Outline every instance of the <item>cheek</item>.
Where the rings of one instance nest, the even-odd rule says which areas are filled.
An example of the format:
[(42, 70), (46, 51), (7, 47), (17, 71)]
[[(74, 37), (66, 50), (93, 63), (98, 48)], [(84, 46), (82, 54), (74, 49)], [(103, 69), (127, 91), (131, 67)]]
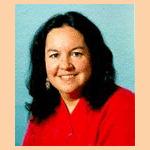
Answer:
[(56, 64), (48, 62), (46, 62), (46, 70), (48, 78), (50, 76), (51, 76), (55, 75), (57, 70)]
[(78, 71), (85, 73), (85, 74), (90, 76), (91, 74), (91, 63), (89, 61), (85, 60), (86, 61), (82, 61), (82, 63), (78, 63), (77, 65)]

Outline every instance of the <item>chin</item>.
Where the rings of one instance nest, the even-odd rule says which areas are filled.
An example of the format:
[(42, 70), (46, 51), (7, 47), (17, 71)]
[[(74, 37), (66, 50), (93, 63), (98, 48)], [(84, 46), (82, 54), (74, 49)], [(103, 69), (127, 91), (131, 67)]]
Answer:
[(78, 88), (62, 88), (64, 89), (60, 89), (61, 94), (62, 93), (70, 94), (79, 93), (76, 91), (79, 91)]
[(71, 90), (67, 89), (69, 90), (61, 90), (62, 93), (70, 94), (75, 92), (75, 90)]

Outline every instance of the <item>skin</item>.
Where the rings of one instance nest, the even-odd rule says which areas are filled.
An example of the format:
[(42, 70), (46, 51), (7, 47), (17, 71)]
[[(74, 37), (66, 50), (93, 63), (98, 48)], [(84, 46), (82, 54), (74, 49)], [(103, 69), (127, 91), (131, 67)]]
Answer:
[(84, 40), (84, 38), (82, 34), (77, 30), (69, 26), (65, 25), (64, 26), (57, 28), (52, 29), (48, 34), (46, 39), (45, 54), (45, 59), (47, 76), (50, 82), (58, 91), (68, 107), (68, 108), (71, 113), (78, 102), (81, 95), (82, 97), (81, 92), (84, 86), (89, 79), (91, 75), (91, 70), (90, 56), (88, 48)]

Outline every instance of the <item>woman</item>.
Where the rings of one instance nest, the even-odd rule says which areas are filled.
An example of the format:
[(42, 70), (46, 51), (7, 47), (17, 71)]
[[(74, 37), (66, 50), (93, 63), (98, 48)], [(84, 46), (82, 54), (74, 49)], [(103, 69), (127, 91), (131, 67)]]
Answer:
[(62, 146), (69, 145), (101, 145), (105, 146), (122, 145), (134, 145), (134, 94), (128, 90), (118, 86), (115, 83), (115, 71), (113, 65), (113, 57), (111, 52), (108, 47), (107, 47), (99, 30), (90, 20), (81, 14), (76, 12), (67, 12), (67, 13), (54, 16), (41, 26), (34, 37), (30, 50), (31, 50), (31, 73), (28, 86), (29, 92), (33, 99), (31, 103), (26, 105), (26, 106), (29, 111), (29, 124), (23, 141), (23, 145), (35, 146), (46, 145), (50, 145), (54, 146), (58, 145)]

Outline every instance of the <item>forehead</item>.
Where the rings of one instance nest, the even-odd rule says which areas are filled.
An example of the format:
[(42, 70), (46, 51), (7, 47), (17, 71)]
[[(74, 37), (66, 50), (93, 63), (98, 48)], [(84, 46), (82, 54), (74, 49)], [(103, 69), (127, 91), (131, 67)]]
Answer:
[(68, 26), (64, 25), (66, 26), (63, 26), (59, 28), (55, 28), (50, 31), (47, 35), (46, 40), (46, 44), (47, 46), (58, 45), (60, 44), (61, 46), (79, 44), (84, 44), (84, 38), (82, 34), (77, 30), (72, 27)]
[(62, 26), (57, 28), (53, 28), (52, 31), (51, 29), (47, 35), (47, 36), (56, 35), (54, 34), (60, 35), (58, 34), (64, 33), (76, 36), (83, 36), (78, 30), (68, 25), (64, 25)]
[(66, 38), (83, 39), (83, 36), (79, 31), (72, 27), (66, 25), (58, 28), (56, 28), (52, 29), (47, 35), (47, 39), (54, 39), (52, 40), (59, 38), (63, 38), (61, 37)]

